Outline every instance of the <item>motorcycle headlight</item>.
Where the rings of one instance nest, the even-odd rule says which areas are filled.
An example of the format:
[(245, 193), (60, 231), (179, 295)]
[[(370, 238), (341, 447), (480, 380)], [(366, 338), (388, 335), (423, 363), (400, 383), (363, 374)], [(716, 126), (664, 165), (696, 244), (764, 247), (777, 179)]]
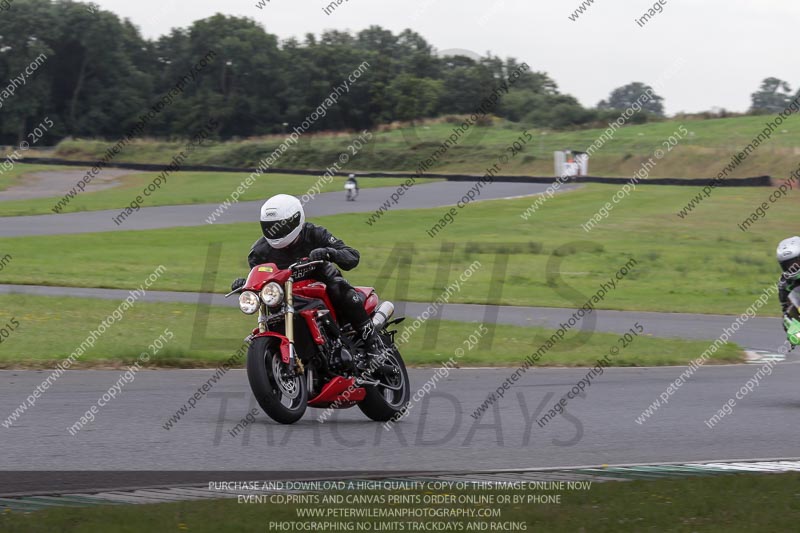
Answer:
[(242, 312), (246, 314), (251, 315), (258, 311), (260, 307), (260, 303), (258, 295), (256, 293), (249, 291), (245, 291), (240, 294), (239, 299), (239, 305)]
[(270, 282), (261, 290), (261, 298), (268, 307), (274, 307), (279, 305), (283, 301), (284, 291), (278, 283), (274, 282)]

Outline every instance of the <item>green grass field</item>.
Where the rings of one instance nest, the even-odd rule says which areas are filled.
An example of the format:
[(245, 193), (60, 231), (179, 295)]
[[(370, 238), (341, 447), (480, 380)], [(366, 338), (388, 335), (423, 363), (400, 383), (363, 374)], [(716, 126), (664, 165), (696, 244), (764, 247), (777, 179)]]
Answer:
[[(174, 336), (163, 350), (151, 358), (150, 365), (160, 367), (215, 367), (230, 357), (255, 325), (255, 319), (231, 308), (207, 308), (208, 330), (197, 324), (198, 305), (178, 304), (137, 303), (79, 360), (77, 367), (117, 367), (134, 363), (142, 352), (168, 328)], [(121, 304), (117, 301), (71, 298), (0, 296), (0, 329), (15, 320), (19, 324), (0, 347), (0, 368), (50, 368), (76, 350), (89, 334)], [(478, 324), (438, 321), (428, 322), (400, 346), (407, 363), (416, 366), (438, 366), (452, 357), (462, 366), (516, 366), (527, 355), (536, 350), (553, 332), (542, 328), (495, 326), (492, 346), (470, 349), (464, 342), (477, 328)], [(709, 342), (656, 339), (642, 336), (610, 360), (614, 366), (651, 366), (684, 364), (695, 358), (707, 348)], [(592, 366), (614, 346), (621, 347), (617, 340), (620, 335), (595, 333), (585, 344), (568, 335), (540, 361), (540, 366)], [(742, 360), (741, 348), (727, 344), (715, 354), (714, 362), (734, 363)], [(467, 352), (461, 357), (453, 356), (458, 346)]]
[[(180, 172), (167, 177), (167, 183), (145, 200), (143, 207), (208, 203), (217, 204), (225, 201), (250, 174), (242, 173)], [(80, 194), (63, 209), (62, 213), (111, 209), (122, 209), (131, 204), (160, 172), (149, 172), (128, 175), (120, 178), (120, 185), (110, 189)], [(264, 175), (240, 197), (240, 201), (257, 201), (279, 193), (302, 196), (318, 185), (318, 192), (334, 192), (343, 191), (345, 177), (333, 178), (330, 182), (320, 181), (321, 176), (308, 176), (277, 174)], [(62, 198), (54, 193), (54, 197), (0, 202), (0, 217), (42, 214), (53, 214), (51, 209)], [(365, 188), (397, 186), (406, 180), (394, 178), (364, 178), (359, 181), (359, 187)], [(17, 182), (23, 175), (32, 172), (33, 166), (19, 164), (15, 168)], [(63, 171), (72, 167), (34, 167), (40, 170), (56, 170)]]
[[(690, 132), (653, 171), (652, 177), (678, 177), (711, 178), (721, 171), (729, 158), (749, 144), (772, 116), (748, 116), (722, 119), (678, 119), (624, 127), (592, 157), (590, 169), (592, 175), (629, 176), (668, 138), (683, 125)], [(443, 118), (404, 127), (385, 126), (379, 127), (372, 142), (351, 160), (348, 169), (411, 171), (451, 134), (452, 128), (461, 120)], [(488, 161), (493, 161), (527, 128), (523, 125), (496, 120), (493, 126), (479, 128), (451, 149), (432, 172), (460, 172), (483, 173)], [(566, 149), (585, 150), (603, 133), (602, 129), (567, 131), (548, 131), (530, 128), (533, 140), (524, 147), (522, 157), (514, 158), (502, 171), (509, 174), (553, 175), (553, 151)], [(800, 145), (800, 118), (790, 117), (767, 144), (763, 145), (735, 171), (734, 176), (742, 177), (768, 174), (784, 178), (797, 167), (796, 147)], [(281, 168), (325, 168), (346, 150), (356, 133), (325, 133), (302, 136), (300, 143), (283, 156), (277, 166)], [(196, 163), (252, 167), (285, 139), (283, 135), (209, 145), (192, 157)], [(182, 144), (148, 140), (140, 140), (127, 147), (120, 160), (138, 162), (169, 161)], [(95, 159), (106, 151), (106, 143), (87, 140), (67, 140), (58, 145), (57, 156), (76, 159)]]
[[(448, 505), (390, 505), (386, 508), (491, 508), (500, 510), (500, 518), (471, 520), (480, 524), (485, 521), (521, 523), (527, 531), (567, 532), (585, 531), (614, 533), (632, 531), (749, 533), (753, 531), (773, 532), (796, 531), (800, 512), (800, 501), (796, 489), (800, 478), (799, 474), (733, 475), (669, 480), (593, 483), (589, 490), (563, 492), (559, 503)], [(206, 500), (197, 502), (170, 503), (141, 506), (107, 506), (87, 508), (59, 508), (24, 514), (19, 512), (0, 514), (0, 530), (9, 533), (123, 533), (188, 531), (194, 533), (216, 533), (252, 531), (269, 531), (269, 522), (286, 522), (310, 526), (310, 522), (323, 520), (298, 517), (299, 504), (240, 504), (235, 500)], [(469, 518), (413, 518), (422, 528), (424, 520), (459, 525), (466, 531)], [(362, 519), (372, 524), (371, 531), (392, 529), (377, 529), (392, 519)], [(359, 530), (345, 524), (327, 533)], [(499, 494), (520, 495), (525, 499), (533, 493), (495, 492), (495, 499)], [(327, 521), (353, 522), (359, 519), (332, 518)], [(331, 504), (311, 504), (313, 508), (333, 508)], [(537, 492), (538, 495), (554, 495), (554, 492)], [(359, 507), (376, 508), (374, 503)], [(404, 521), (410, 532), (411, 523)]]
[[(527, 306), (574, 307), (581, 305), (632, 258), (638, 263), (598, 307), (606, 309), (727, 314), (742, 314), (779, 275), (773, 254), (777, 241), (793, 233), (791, 221), (797, 212), (798, 198), (789, 197), (772, 206), (766, 217), (745, 234), (736, 227), (745, 214), (766, 199), (770, 188), (720, 188), (685, 221), (674, 214), (696, 193), (696, 188), (641, 186), (589, 234), (579, 227), (618, 190), (615, 186), (589, 185), (578, 191), (557, 195), (527, 221), (519, 215), (532, 203), (529, 198), (472, 204), (434, 240), (425, 231), (441, 217), (441, 210), (393, 210), (374, 226), (367, 226), (364, 213), (314, 219), (363, 252), (362, 264), (347, 276), (352, 283), (377, 286), (386, 299), (432, 301), (476, 259), (483, 265), (450, 301), (466, 303), (496, 303)], [(65, 285), (83, 287), (135, 288), (161, 263), (168, 268), (153, 290), (199, 291), (210, 243), (223, 243), (214, 290), (226, 293), (232, 279), (247, 273), (246, 254), (260, 234), (257, 224), (234, 224), (146, 231), (0, 239), (0, 251), (13, 255), (13, 262), (0, 272), (0, 283)], [(508, 255), (507, 269), (498, 271), (503, 295), (490, 298), (490, 287), (496, 261)], [(442, 255), (442, 243), (453, 243), (453, 258), (449, 270)], [(405, 266), (409, 282), (407, 291), (396, 282), (405, 275), (398, 265), (411, 259)], [(42, 250), (58, 250), (57, 260), (43, 261)], [(436, 281), (440, 262), (449, 274), (447, 282)], [(777, 317), (779, 307), (776, 301), (760, 312)]]

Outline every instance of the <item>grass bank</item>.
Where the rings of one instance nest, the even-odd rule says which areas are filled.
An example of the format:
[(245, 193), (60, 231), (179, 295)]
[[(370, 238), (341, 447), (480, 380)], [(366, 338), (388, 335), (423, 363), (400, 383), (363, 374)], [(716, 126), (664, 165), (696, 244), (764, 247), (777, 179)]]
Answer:
[[(683, 125), (689, 132), (652, 173), (653, 177), (711, 178), (717, 175), (733, 155), (743, 150), (762, 130), (771, 116), (749, 116), (718, 119), (678, 119), (622, 127), (591, 159), (590, 170), (592, 175), (628, 177), (658, 148), (668, 149), (661, 145)], [(350, 161), (347, 169), (412, 171), (451, 134), (453, 127), (461, 123), (461, 118), (450, 117), (404, 125), (382, 126), (376, 130), (374, 139)], [(432, 172), (456, 172), (483, 173), (489, 161), (493, 161), (527, 129), (525, 125), (496, 120), (492, 126), (476, 128), (443, 156)], [(552, 131), (529, 128), (533, 140), (523, 146), (522, 154), (504, 167), (503, 173), (546, 176), (553, 175), (553, 151), (566, 149), (585, 150), (603, 133), (603, 129), (568, 131)], [(758, 149), (733, 174), (736, 178), (768, 174), (784, 178), (797, 166), (797, 148), (800, 144), (800, 119), (791, 116), (773, 135), (772, 139)], [(285, 153), (275, 166), (282, 168), (326, 168), (346, 150), (355, 133), (325, 133), (303, 135), (298, 144)], [(211, 144), (193, 154), (194, 163), (252, 168), (286, 139), (279, 135), (267, 137)], [(138, 140), (126, 147), (119, 160), (133, 162), (169, 162), (182, 144), (151, 140)], [(109, 143), (93, 140), (66, 140), (58, 146), (56, 155), (65, 158), (91, 160), (105, 153)]]

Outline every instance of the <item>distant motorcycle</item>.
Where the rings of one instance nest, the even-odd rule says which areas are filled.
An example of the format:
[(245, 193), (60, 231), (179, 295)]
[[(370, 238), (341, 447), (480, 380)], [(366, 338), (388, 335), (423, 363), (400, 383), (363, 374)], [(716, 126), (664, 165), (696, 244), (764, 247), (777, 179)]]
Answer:
[(289, 424), (299, 421), (308, 407), (344, 409), (357, 405), (366, 416), (375, 421), (388, 421), (403, 411), (409, 400), (410, 388), (406, 367), (394, 341), (395, 331), (388, 331), (390, 327), (401, 322), (404, 318), (392, 319), (395, 307), (390, 301), (381, 302), (373, 288), (357, 287), (357, 292), (385, 347), (384, 353), (367, 361), (364, 344), (351, 326), (340, 324), (323, 283), (304, 278), (325, 261), (303, 260), (283, 270), (270, 263), (256, 266), (251, 271), (243, 287), (227, 295), (239, 294), (239, 307), (247, 315), (258, 314), (258, 326), (247, 339), (250, 343), (247, 359), (247, 373), (251, 388), (259, 404), (269, 417), (280, 423)]
[(355, 201), (355, 200), (359, 193), (358, 185), (353, 175), (351, 175), (345, 184), (346, 198), (347, 201)]

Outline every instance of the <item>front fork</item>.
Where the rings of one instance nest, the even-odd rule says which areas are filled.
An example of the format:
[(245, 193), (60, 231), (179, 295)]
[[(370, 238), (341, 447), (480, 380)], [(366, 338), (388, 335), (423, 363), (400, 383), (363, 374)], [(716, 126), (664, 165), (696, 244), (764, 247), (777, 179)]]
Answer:
[(286, 319), (285, 326), (286, 336), (289, 341), (289, 369), (296, 370), (299, 375), (304, 374), (304, 367), (302, 362), (296, 353), (294, 331), (294, 319), (295, 313), (293, 297), (293, 278), (290, 276), (285, 285), (286, 311)]
[[(304, 374), (304, 366), (301, 359), (296, 354), (294, 332), (294, 318), (295, 312), (293, 304), (293, 279), (289, 278), (286, 283), (286, 294), (285, 335), (289, 343), (289, 359), (288, 366), (291, 372), (295, 371), (299, 374)], [(266, 305), (262, 302), (259, 310), (258, 327), (259, 333), (263, 334), (268, 331), (268, 311)]]

